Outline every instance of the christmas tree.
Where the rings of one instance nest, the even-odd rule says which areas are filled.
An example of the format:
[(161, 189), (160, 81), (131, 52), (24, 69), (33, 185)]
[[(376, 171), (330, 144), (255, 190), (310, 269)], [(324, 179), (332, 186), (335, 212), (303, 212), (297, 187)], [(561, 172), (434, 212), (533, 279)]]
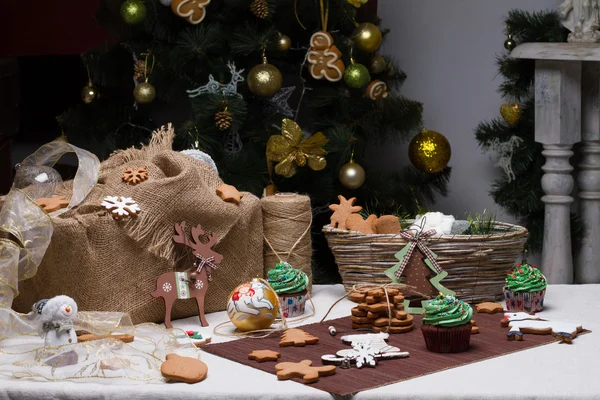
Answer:
[[(529, 231), (528, 246), (533, 252), (540, 252), (542, 247), (544, 226), (544, 205), (541, 199), (544, 194), (541, 184), (545, 159), (542, 153), (542, 145), (535, 142), (534, 109), (533, 89), (535, 64), (535, 60), (512, 59), (507, 52), (498, 58), (499, 74), (505, 78), (498, 90), (507, 101), (501, 108), (502, 117), (480, 123), (476, 129), (476, 138), (483, 149), (498, 152), (500, 157), (497, 165), (504, 169), (505, 175), (493, 184), (491, 194), (495, 202), (505, 208), (509, 214), (519, 219)], [(531, 13), (513, 9), (505, 20), (508, 38), (505, 43), (506, 50), (511, 50), (518, 44), (528, 42), (566, 42), (569, 31), (562, 26), (558, 12), (541, 12)], [(577, 249), (582, 237), (583, 225), (577, 216), (572, 213), (571, 224), (573, 249)]]
[[(213, 157), (223, 181), (259, 196), (270, 182), (279, 190), (310, 194), (314, 210), (313, 227), (316, 255), (323, 265), (315, 271), (315, 281), (336, 280), (337, 274), (325, 242), (318, 234), (330, 217), (326, 206), (340, 194), (359, 198), (371, 213), (414, 215), (438, 195), (445, 195), (451, 168), (445, 166), (449, 153), (447, 141), (441, 152), (436, 146), (441, 135), (426, 136), (418, 169), (411, 165), (388, 174), (375, 171), (365, 153), (368, 145), (394, 144), (410, 140), (422, 130), (422, 103), (401, 97), (399, 89), (406, 76), (391, 59), (377, 52), (388, 31), (379, 29), (380, 21), (375, 12), (375, 0), (103, 0), (96, 19), (113, 33), (116, 42), (89, 51), (81, 57), (91, 79), (82, 92), (83, 102), (74, 106), (58, 118), (68, 140), (104, 157), (117, 148), (124, 148), (147, 141), (152, 130), (168, 122), (174, 122), (177, 134), (175, 146), (180, 150), (195, 148)], [(420, 156), (416, 150), (411, 153), (411, 161)], [(433, 167), (427, 167), (427, 157), (432, 158)]]

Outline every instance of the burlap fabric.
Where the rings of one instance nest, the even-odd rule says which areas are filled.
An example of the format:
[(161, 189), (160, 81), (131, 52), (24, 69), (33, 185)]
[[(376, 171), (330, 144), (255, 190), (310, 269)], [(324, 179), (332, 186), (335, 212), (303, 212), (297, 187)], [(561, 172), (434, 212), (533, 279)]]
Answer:
[[(172, 241), (175, 222), (187, 221), (188, 227), (199, 224), (207, 231), (216, 233), (218, 240), (213, 249), (225, 257), (213, 275), (205, 301), (205, 312), (225, 310), (228, 295), (239, 283), (263, 276), (263, 231), (260, 199), (246, 192), (239, 206), (224, 202), (216, 194), (216, 188), (223, 182), (208, 164), (171, 150), (173, 131), (164, 130), (155, 134), (150, 144), (142, 149), (130, 149), (117, 152), (101, 164), (98, 183), (81, 205), (53, 219), (55, 227), (51, 242), (35, 277), (19, 284), (20, 294), (13, 303), (14, 310), (28, 312), (37, 300), (63, 294), (73, 297), (81, 310), (129, 312), (134, 323), (163, 321), (164, 315), (164, 300), (151, 297), (150, 293), (155, 290), (157, 277), (164, 272), (188, 270), (193, 265), (189, 249)], [(141, 212), (134, 220), (116, 221), (99, 205), (106, 195), (131, 197), (141, 206)], [(126, 167), (147, 167), (149, 179), (135, 186), (123, 182), (121, 176)], [(173, 310), (173, 319), (197, 315), (196, 299), (176, 300)], [(57, 195), (69, 194), (73, 182), (66, 182)]]

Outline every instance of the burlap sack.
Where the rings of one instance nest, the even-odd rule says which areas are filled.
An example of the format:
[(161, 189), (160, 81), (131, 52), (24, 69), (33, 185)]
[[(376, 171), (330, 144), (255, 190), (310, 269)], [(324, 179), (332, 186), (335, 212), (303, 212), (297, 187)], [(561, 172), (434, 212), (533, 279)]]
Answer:
[[(227, 297), (238, 284), (263, 275), (262, 239), (263, 235), (260, 199), (246, 192), (239, 206), (224, 202), (216, 194), (216, 189), (222, 182), (208, 164), (171, 150), (173, 131), (163, 131), (154, 135), (150, 144), (141, 150), (129, 149), (115, 153), (101, 165), (98, 183), (81, 205), (53, 219), (55, 227), (51, 242), (35, 277), (19, 284), (20, 294), (15, 300), (13, 306), (16, 311), (28, 312), (37, 300), (63, 294), (73, 297), (81, 310), (129, 312), (134, 323), (163, 321), (164, 315), (164, 302), (149, 295), (156, 289), (156, 279), (162, 273), (175, 270), (182, 271), (193, 266), (189, 248), (173, 242), (174, 223), (186, 221), (188, 226), (199, 224), (208, 231), (216, 233), (218, 240), (213, 249), (225, 257), (214, 273), (205, 300), (205, 312), (226, 310)], [(134, 220), (116, 221), (100, 205), (104, 196), (130, 196), (141, 206), (141, 212)], [(126, 167), (147, 167), (149, 179), (135, 186), (123, 182), (121, 177)], [(177, 300), (173, 308), (173, 319), (197, 315), (196, 300)], [(73, 182), (66, 182), (58, 194), (69, 194)]]

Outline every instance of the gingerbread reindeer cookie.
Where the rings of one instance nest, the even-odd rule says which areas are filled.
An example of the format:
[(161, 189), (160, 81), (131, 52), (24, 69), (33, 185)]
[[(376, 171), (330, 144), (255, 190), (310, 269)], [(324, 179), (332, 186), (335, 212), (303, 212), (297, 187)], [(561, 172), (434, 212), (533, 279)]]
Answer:
[(310, 38), (310, 50), (308, 54), (309, 69), (312, 77), (317, 80), (326, 79), (331, 82), (337, 82), (342, 79), (345, 69), (344, 63), (341, 59), (342, 54), (339, 50), (333, 43), (333, 38), (329, 33), (322, 31), (318, 31)]

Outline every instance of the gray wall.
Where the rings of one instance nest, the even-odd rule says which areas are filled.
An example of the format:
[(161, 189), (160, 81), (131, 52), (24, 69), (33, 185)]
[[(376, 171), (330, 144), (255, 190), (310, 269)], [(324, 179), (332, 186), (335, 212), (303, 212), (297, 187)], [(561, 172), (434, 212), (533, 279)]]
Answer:
[[(384, 26), (391, 29), (382, 52), (392, 55), (409, 77), (400, 91), (404, 96), (424, 102), (424, 120), (426, 128), (442, 132), (452, 145), (452, 158), (449, 165), (453, 167), (449, 197), (439, 199), (435, 209), (464, 219), (465, 212), (480, 212), (485, 209), (496, 212), (498, 218), (508, 222), (512, 221), (494, 202), (488, 193), (493, 180), (503, 174), (501, 169), (494, 167), (496, 156), (491, 154), (483, 154), (474, 137), (474, 129), (481, 120), (499, 117), (499, 108), (503, 101), (496, 89), (502, 80), (498, 77), (495, 62), (496, 55), (504, 51), (503, 21), (510, 9), (537, 10), (556, 9), (561, 0), (379, 0), (379, 13)], [(377, 149), (385, 154), (387, 167), (408, 163), (405, 147), (393, 149)]]

